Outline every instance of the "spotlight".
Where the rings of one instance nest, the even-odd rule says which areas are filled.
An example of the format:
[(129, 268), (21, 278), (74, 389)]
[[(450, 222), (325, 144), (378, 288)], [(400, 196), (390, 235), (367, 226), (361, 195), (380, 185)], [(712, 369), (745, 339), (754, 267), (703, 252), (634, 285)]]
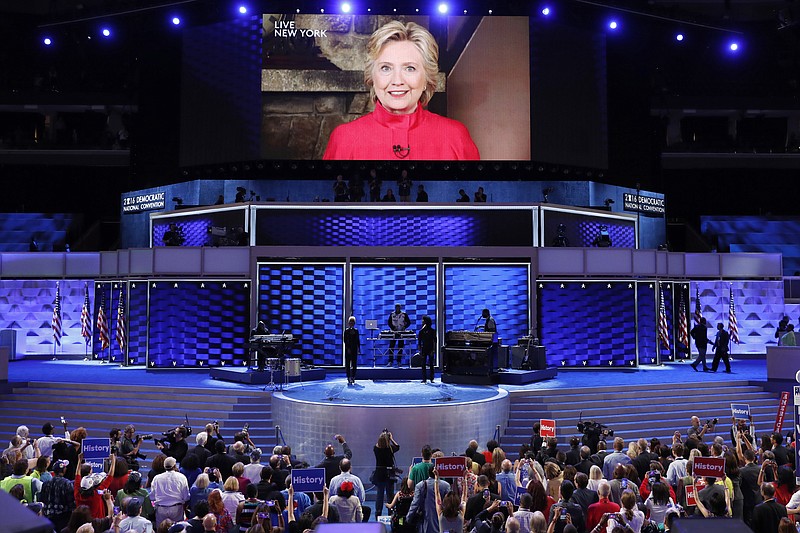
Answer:
[(106, 28), (102, 28), (101, 32), (104, 37), (110, 37), (111, 33), (110, 29)]
[(613, 20), (611, 20), (608, 25), (609, 29), (614, 30), (618, 29), (618, 25), (617, 21)]
[(349, 13), (351, 10), (351, 4), (346, 2), (341, 5), (341, 11), (344, 13)]
[(729, 50), (733, 52), (735, 52), (739, 50), (739, 43), (734, 41), (729, 44)]
[(684, 40), (684, 36), (682, 33), (678, 33), (675, 37), (676, 40), (680, 42)]
[(542, 8), (541, 13), (543, 16), (548, 16), (551, 14), (551, 10), (549, 7), (545, 6), (546, 7)]
[(244, 5), (240, 5), (238, 8), (238, 12), (241, 14), (246, 14), (248, 11), (247, 7)]
[(171, 21), (173, 25), (177, 26), (180, 25), (181, 21), (179, 17), (173, 17)]
[(445, 3), (440, 3), (437, 8), (439, 13), (442, 14), (446, 14), (448, 11), (448, 5)]
[(50, 46), (52, 43), (52, 41), (49, 37), (45, 37), (43, 40), (43, 44), (47, 46)]

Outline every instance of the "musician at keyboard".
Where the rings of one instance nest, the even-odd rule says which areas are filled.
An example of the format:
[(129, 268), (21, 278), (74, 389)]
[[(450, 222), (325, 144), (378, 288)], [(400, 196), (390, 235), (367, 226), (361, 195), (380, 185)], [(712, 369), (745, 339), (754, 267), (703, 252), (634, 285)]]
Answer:
[[(266, 360), (269, 354), (267, 352), (263, 347), (257, 345), (254, 349), (256, 351), (257, 359), (257, 368), (259, 372), (264, 370)], [(251, 344), (253, 339), (260, 335), (266, 335), (270, 334), (270, 330), (268, 329), (263, 321), (259, 320), (256, 327), (251, 330)]]
[[(481, 317), (476, 327), (476, 331), (497, 332), (497, 328), (495, 319), (491, 315), (489, 309), (485, 308), (482, 311)], [(480, 324), (481, 321), (484, 324)]]
[(389, 314), (388, 325), (391, 330), (395, 332), (395, 338), (390, 341), (389, 346), (389, 359), (388, 366), (393, 366), (396, 357), (397, 367), (402, 365), (402, 355), (405, 344), (400, 333), (407, 330), (411, 324), (411, 321), (408, 314), (402, 311), (402, 307), (399, 303), (395, 305), (395, 311)]

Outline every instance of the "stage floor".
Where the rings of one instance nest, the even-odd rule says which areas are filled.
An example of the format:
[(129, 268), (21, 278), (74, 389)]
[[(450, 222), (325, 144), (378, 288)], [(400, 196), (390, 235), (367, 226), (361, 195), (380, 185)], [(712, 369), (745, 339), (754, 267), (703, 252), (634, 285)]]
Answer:
[[(227, 382), (213, 379), (209, 375), (209, 370), (161, 370), (147, 371), (142, 367), (124, 367), (114, 364), (102, 364), (94, 361), (68, 360), (51, 361), (33, 358), (9, 362), (9, 382), (48, 381), (72, 383), (90, 382), (114, 384), (136, 384), (197, 388), (260, 390), (263, 386)], [(688, 363), (672, 363), (661, 366), (644, 366), (637, 369), (613, 370), (570, 370), (560, 369), (556, 377), (544, 381), (522, 385), (500, 385), (507, 391), (561, 389), (651, 383), (655, 385), (674, 383), (749, 380), (757, 382), (767, 382), (766, 361), (762, 359), (750, 360), (736, 360), (732, 362), (732, 375), (721, 371), (715, 374), (694, 372)], [(344, 371), (326, 370), (326, 383), (336, 381), (346, 383)], [(405, 385), (407, 380), (385, 381)], [(436, 373), (437, 385), (442, 374)]]

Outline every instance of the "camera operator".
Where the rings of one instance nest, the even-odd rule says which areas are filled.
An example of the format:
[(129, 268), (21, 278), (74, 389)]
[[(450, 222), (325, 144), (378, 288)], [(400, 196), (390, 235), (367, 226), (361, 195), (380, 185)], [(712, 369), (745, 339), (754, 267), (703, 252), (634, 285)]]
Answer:
[(709, 430), (712, 430), (718, 421), (718, 419), (708, 420), (701, 427), (700, 420), (697, 416), (691, 416), (691, 422), (692, 426), (688, 429), (688, 438), (694, 438), (703, 443), (704, 437)]
[[(146, 458), (140, 454), (139, 449), (143, 440), (141, 436), (135, 436), (135, 427), (132, 425), (127, 425), (124, 430), (122, 437), (116, 444), (119, 450), (119, 455), (127, 462), (129, 469), (139, 471), (139, 464), (137, 458)], [(112, 445), (114, 444), (112, 439)]]
[(185, 439), (189, 432), (186, 426), (180, 425), (173, 429), (164, 433), (165, 439), (155, 441), (156, 445), (160, 451), (169, 457), (173, 457), (179, 464), (188, 452), (188, 445)]

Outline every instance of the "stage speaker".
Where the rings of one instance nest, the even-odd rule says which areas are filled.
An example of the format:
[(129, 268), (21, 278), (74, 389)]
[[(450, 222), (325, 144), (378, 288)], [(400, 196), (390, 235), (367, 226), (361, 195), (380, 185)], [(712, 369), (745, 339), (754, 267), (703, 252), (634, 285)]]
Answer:
[(670, 533), (752, 533), (752, 530), (739, 519), (729, 518), (699, 519), (687, 518), (674, 520)]
[(422, 366), (423, 361), (423, 357), (421, 354), (417, 352), (417, 353), (413, 354), (411, 358), (410, 366), (416, 368), (421, 368)]

